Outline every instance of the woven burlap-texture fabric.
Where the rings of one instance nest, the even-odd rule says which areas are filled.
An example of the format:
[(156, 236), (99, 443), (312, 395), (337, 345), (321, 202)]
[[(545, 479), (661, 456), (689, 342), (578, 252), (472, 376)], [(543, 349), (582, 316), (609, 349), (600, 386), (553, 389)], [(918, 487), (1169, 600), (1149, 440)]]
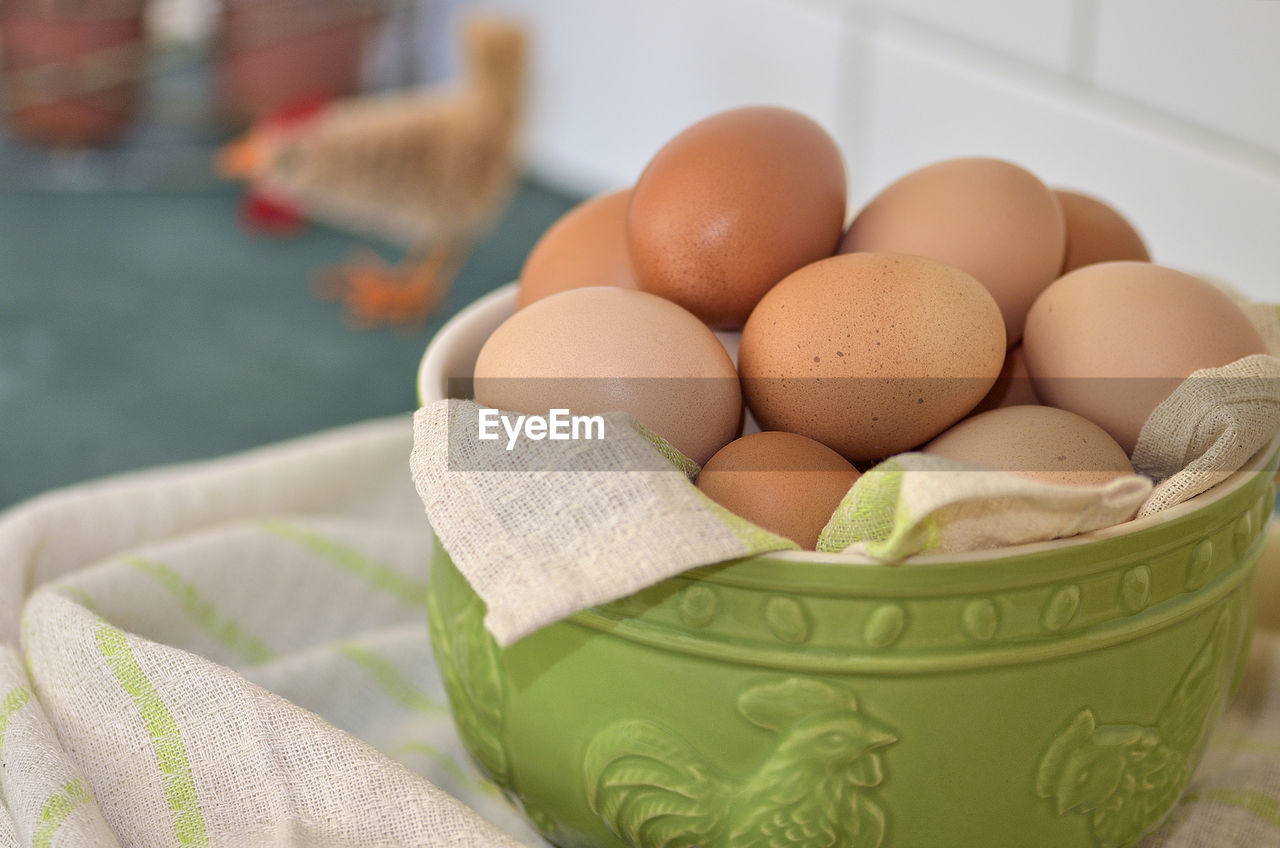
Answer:
[(1132, 459), (1135, 469), (1156, 481), (1155, 489), (1139, 511), (1139, 517), (1157, 513), (1208, 490), (1238, 469), (1280, 433), (1280, 357), (1262, 354), (1251, 356), (1222, 367), (1196, 371), (1153, 411), (1141, 430)]
[(469, 401), (441, 400), (416, 412), (412, 473), (429, 521), (458, 569), (487, 606), (485, 625), (500, 644), (508, 644), (540, 627), (588, 607), (620, 598), (694, 567), (796, 545), (738, 519), (702, 495), (624, 412), (606, 415), (602, 439), (519, 441), (519, 449), (507, 450), (507, 440), (479, 441), (478, 405)]
[(903, 562), (918, 554), (978, 551), (1071, 536), (1128, 521), (1152, 492), (1152, 482), (1138, 475), (1124, 476), (1100, 485), (1062, 485), (1004, 472), (985, 470), (946, 458), (920, 453), (903, 453), (868, 470), (854, 484), (821, 534), (818, 549), (860, 554), (884, 562)]

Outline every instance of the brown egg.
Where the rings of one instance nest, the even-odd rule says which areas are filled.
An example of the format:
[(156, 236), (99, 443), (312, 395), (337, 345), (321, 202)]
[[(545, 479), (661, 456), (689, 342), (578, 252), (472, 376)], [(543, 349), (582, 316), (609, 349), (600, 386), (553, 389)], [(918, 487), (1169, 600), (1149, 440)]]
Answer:
[(1191, 275), (1161, 266), (1138, 262), (1110, 262), (1086, 266), (1061, 277), (1038, 298), (1029, 313), (1023, 347), (1036, 392), (1043, 403), (1075, 412), (1100, 425), (1131, 455), (1141, 429), (1151, 412), (1193, 371), (1225, 365), (1246, 356), (1267, 352), (1265, 342), (1240, 308), (1219, 289)]
[(536, 300), (559, 291), (588, 286), (615, 286), (635, 289), (637, 285), (626, 247), (626, 217), (632, 190), (625, 189), (589, 199), (565, 213), (536, 242), (526, 259), (519, 277), (517, 308), (522, 308)]
[(748, 107), (717, 114), (684, 130), (659, 150), (648, 164), (635, 186), (628, 218), (628, 243), (640, 288), (678, 302), (715, 328), (739, 327), (765, 292), (791, 271), (835, 252), (845, 218), (846, 178), (841, 153), (833, 140), (819, 124), (791, 110), (769, 107)]
[(991, 410), (962, 420), (926, 445), (922, 452), (992, 469), (1012, 472), (1028, 478), (1075, 485), (1102, 485), (1116, 478), (1134, 473), (1126, 452), (1112, 437), (1091, 421), (1065, 410), (1039, 405), (1017, 405)]
[(1095, 197), (1064, 189), (1055, 189), (1055, 194), (1063, 210), (1067, 233), (1066, 249), (1062, 271), (1063, 274), (1084, 266), (1108, 261), (1150, 261), (1150, 255), (1141, 237), (1132, 224), (1113, 208)]
[(649, 293), (612, 287), (586, 287), (550, 295), (513, 314), (495, 330), (480, 351), (475, 370), (475, 400), (482, 405), (521, 413), (546, 415), (551, 408), (563, 408), (582, 416), (620, 410), (628, 412), (700, 465), (737, 435), (742, 409), (739, 382), (728, 353), (712, 331), (685, 309)]
[(962, 158), (938, 162), (911, 173), (886, 188), (858, 213), (841, 243), (841, 252), (866, 251), (910, 253), (930, 257), (956, 266), (976, 277), (993, 295), (1005, 320), (1008, 346), (1020, 339), (1027, 310), (1038, 294), (1059, 275), (1065, 244), (1065, 227), (1061, 207), (1050, 189), (1031, 173), (1011, 163), (987, 158)]
[(1005, 333), (998, 306), (981, 284), (959, 268), (918, 256), (859, 253), (833, 257), (802, 268), (779, 283), (760, 301), (744, 328), (738, 356), (746, 401), (762, 428), (800, 433), (826, 444), (853, 462), (884, 457), (922, 444), (967, 414), (990, 390), (1005, 358)]
[(1025, 357), (1020, 344), (1008, 349), (1002, 369), (991, 389), (974, 410), (974, 414), (997, 408), (1021, 405), (1040, 404), (1034, 390), (1034, 386), (1026, 366)]
[(852, 485), (860, 476), (859, 472), (838, 454), (821, 443), (797, 434), (773, 431), (744, 436), (726, 445), (708, 461), (697, 479), (697, 487), (713, 500), (737, 515), (767, 530), (790, 539), (809, 551), (815, 549), (819, 535)]

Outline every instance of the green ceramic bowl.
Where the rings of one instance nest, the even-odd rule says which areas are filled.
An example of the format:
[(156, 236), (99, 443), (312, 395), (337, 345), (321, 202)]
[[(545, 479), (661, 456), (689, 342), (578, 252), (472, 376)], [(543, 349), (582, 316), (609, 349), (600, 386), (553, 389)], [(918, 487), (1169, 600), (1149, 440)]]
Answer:
[[(819, 846), (929, 848), (1116, 848), (1131, 845), (1161, 822), (1184, 789), (1243, 666), (1252, 625), (1251, 579), (1271, 513), (1280, 445), (1274, 444), (1243, 471), (1205, 495), (1156, 517), (1076, 538), (967, 556), (929, 556), (893, 568), (842, 555), (790, 553), (763, 556), (692, 570), (620, 601), (585, 611), (500, 650), (482, 627), (483, 605), (440, 548), (432, 561), (431, 633), (460, 733), (477, 762), (515, 799), (549, 840), (563, 848)], [(513, 308), (510, 287), (472, 306), (441, 332), (425, 356), (419, 384), (424, 400), (440, 397), (446, 377), (466, 376), (485, 337)]]

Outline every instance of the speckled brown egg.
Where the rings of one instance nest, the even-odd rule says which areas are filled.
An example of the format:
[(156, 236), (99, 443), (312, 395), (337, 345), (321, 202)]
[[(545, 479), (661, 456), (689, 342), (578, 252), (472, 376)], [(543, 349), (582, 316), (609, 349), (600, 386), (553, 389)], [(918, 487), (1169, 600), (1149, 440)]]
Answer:
[(1039, 400), (1035, 393), (1034, 385), (1027, 368), (1021, 344), (1008, 349), (1002, 369), (990, 391), (974, 409), (973, 414), (1001, 407), (1039, 404)]
[(539, 238), (525, 260), (518, 281), (517, 309), (541, 298), (560, 291), (589, 286), (615, 286), (635, 289), (637, 284), (626, 246), (626, 218), (632, 190), (624, 189), (591, 198), (565, 213)]
[(1027, 310), (1038, 294), (1060, 274), (1065, 243), (1065, 226), (1061, 208), (1052, 191), (1031, 172), (1006, 161), (986, 158), (960, 158), (935, 163), (908, 174), (884, 189), (855, 216), (841, 244), (841, 252), (872, 251), (918, 254), (952, 264), (973, 275), (989, 290), (1002, 311), (1010, 347), (1020, 339)]
[(1116, 478), (1134, 473), (1126, 452), (1112, 437), (1091, 421), (1065, 410), (1039, 405), (1017, 405), (990, 410), (964, 419), (934, 439), (923, 448), (923, 452), (995, 470), (1007, 471), (1033, 479), (1075, 485), (1102, 485)]
[(628, 217), (628, 246), (641, 288), (679, 303), (715, 328), (739, 327), (766, 291), (796, 268), (835, 253), (845, 218), (846, 178), (841, 152), (827, 132), (813, 120), (792, 111), (773, 107), (747, 107), (717, 114), (687, 128), (662, 147), (648, 163), (635, 186)]
[(1069, 410), (1099, 424), (1131, 455), (1141, 429), (1151, 412), (1195, 370), (1221, 366), (1250, 355), (1268, 352), (1264, 340), (1240, 308), (1221, 290), (1194, 276), (1162, 266), (1139, 262), (1110, 262), (1086, 266), (1061, 277), (1039, 297), (1029, 312), (1023, 348), (1038, 398), (1046, 404)]
[(1133, 225), (1114, 208), (1096, 197), (1064, 189), (1055, 189), (1055, 194), (1063, 210), (1067, 233), (1066, 248), (1062, 272), (1064, 274), (1084, 266), (1109, 261), (1150, 261), (1151, 257), (1143, 240)]
[(819, 535), (860, 473), (837, 453), (819, 442), (793, 433), (770, 431), (743, 436), (722, 448), (706, 463), (697, 480), (697, 487), (713, 500), (737, 515), (767, 530), (790, 539), (809, 551), (815, 549)]
[(497, 328), (482, 347), (475, 368), (475, 400), (482, 405), (519, 413), (547, 415), (550, 409), (562, 408), (580, 416), (624, 410), (700, 464), (738, 435), (742, 409), (739, 382), (728, 352), (710, 329), (688, 311), (664, 299), (641, 291), (609, 287), (586, 287), (550, 295), (513, 314)]
[(851, 461), (878, 459), (920, 445), (962, 418), (986, 395), (1000, 372), (1005, 354), (1005, 331), (998, 307), (986, 289), (966, 272), (941, 262), (917, 256), (861, 253), (837, 256), (809, 265), (786, 277), (761, 300), (744, 327), (739, 354), (739, 368), (748, 405), (762, 428), (800, 433), (830, 446)]

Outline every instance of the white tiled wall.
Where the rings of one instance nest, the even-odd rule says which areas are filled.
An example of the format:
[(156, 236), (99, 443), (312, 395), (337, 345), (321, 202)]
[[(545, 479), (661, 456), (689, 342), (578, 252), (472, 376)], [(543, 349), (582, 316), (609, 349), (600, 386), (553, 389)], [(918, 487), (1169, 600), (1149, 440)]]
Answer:
[(1186, 120), (1247, 141), (1280, 155), (1280, 3), (1275, 0), (1231, 0), (1222, 3), (1199, 0), (1101, 0), (1098, 5), (1097, 32), (1093, 77), (1099, 87), (1150, 104)]
[(1257, 297), (1280, 301), (1280, 0), (946, 0), (647, 0), (643, 3), (555, 0), (421, 0), (432, 3), (505, 10), (526, 19), (535, 38), (536, 64), (526, 142), (528, 164), (539, 175), (574, 191), (589, 192), (630, 183), (656, 149), (680, 128), (714, 111), (749, 102), (773, 102), (801, 110), (829, 128), (846, 153), (853, 205), (907, 171), (939, 158), (965, 154), (1000, 155), (1029, 167), (1050, 183), (1088, 190), (1113, 202), (1139, 225), (1158, 261), (1221, 277)]
[[(841, 104), (842, 29), (836, 16), (807, 4), (774, 0), (700, 0), (684, 3), (603, 3), (593, 0), (497, 0), (484, 7), (510, 10), (529, 21), (537, 53), (527, 144), (531, 161), (557, 181), (581, 190), (631, 183), (651, 154), (678, 130), (714, 111), (754, 102), (786, 102), (830, 127), (837, 121)], [(783, 44), (793, 46), (784, 57), (778, 47)]]
[(1073, 29), (1076, 17), (1076, 7), (1072, 0), (1037, 0), (1033, 2), (1013, 2), (1007, 0), (882, 0), (880, 6), (914, 22), (933, 26), (944, 32), (953, 32), (987, 49), (1005, 53), (1031, 63), (1064, 73), (1072, 69)]

